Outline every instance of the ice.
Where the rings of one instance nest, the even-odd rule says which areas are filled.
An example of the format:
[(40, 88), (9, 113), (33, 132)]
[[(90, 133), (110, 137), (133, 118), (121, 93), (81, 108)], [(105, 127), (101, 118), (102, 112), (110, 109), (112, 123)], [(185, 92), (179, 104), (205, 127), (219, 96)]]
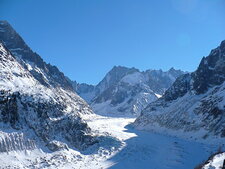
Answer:
[(6, 166), (22, 168), (30, 168), (34, 167), (39, 168), (54, 168), (59, 169), (63, 168), (68, 169), (76, 168), (85, 169), (125, 169), (123, 168), (135, 169), (139, 168), (144, 169), (154, 168), (159, 169), (173, 169), (177, 168), (182, 169), (188, 169), (193, 168), (206, 159), (219, 147), (215, 144), (205, 143), (205, 144), (193, 141), (189, 141), (152, 132), (139, 131), (132, 128), (129, 124), (136, 120), (133, 118), (128, 118), (108, 117), (96, 115), (84, 115), (88, 124), (94, 131), (97, 135), (101, 136), (98, 144), (97, 144), (82, 152), (70, 149), (67, 151), (60, 151), (52, 153), (43, 151), (37, 149), (33, 150), (16, 152), (11, 152), (7, 154), (0, 153), (0, 160), (2, 167)]

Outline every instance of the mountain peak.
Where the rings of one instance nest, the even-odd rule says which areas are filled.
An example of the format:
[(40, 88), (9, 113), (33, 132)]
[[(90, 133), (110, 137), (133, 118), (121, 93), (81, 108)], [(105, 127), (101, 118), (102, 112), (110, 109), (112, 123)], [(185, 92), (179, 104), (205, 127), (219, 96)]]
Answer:
[(223, 50), (225, 47), (225, 40), (223, 40), (220, 45), (220, 46)]
[(175, 69), (176, 68), (172, 67), (168, 70), (171, 71), (175, 71)]
[(136, 115), (140, 113), (149, 103), (155, 100), (164, 93), (167, 88), (174, 82), (176, 78), (184, 73), (184, 72), (173, 69), (171, 73), (160, 70), (152, 70), (140, 71), (134, 67), (130, 68), (122, 66), (114, 66), (106, 75), (103, 79), (97, 86), (93, 86), (82, 84), (79, 85), (75, 84), (76, 92), (82, 97), (89, 103), (91, 104), (96, 113), (103, 114), (113, 113), (112, 112), (125, 115), (130, 114)]
[(7, 22), (9, 21), (4, 20), (0, 20), (0, 25), (11, 25)]
[[(52, 86), (56, 87), (60, 86), (64, 88), (64, 89), (73, 90), (72, 86), (63, 73), (59, 71), (57, 67), (51, 65), (44, 62), (42, 58), (36, 53), (31, 50), (27, 45), (20, 35), (15, 31), (7, 21), (0, 21), (0, 38), (1, 40), (9, 51), (13, 54), (17, 60), (21, 60), (22, 59), (24, 63), (22, 64), (24, 67), (26, 69), (42, 84), (46, 86)], [(30, 64), (30, 63), (34, 63), (35, 64)]]
[(208, 57), (203, 57), (197, 70), (192, 74), (194, 81), (193, 86), (195, 91), (199, 94), (206, 92), (208, 89), (208, 88), (213, 86), (222, 84), (224, 82), (225, 78), (225, 73), (224, 75), (225, 69), (225, 41), (222, 41), (219, 47), (211, 51), (211, 52)]
[(114, 71), (118, 72), (122, 72), (135, 71), (139, 72), (139, 70), (135, 68), (134, 67), (130, 68), (123, 66), (119, 66), (121, 65), (117, 66), (114, 66), (109, 72), (109, 73), (112, 72), (116, 72)]

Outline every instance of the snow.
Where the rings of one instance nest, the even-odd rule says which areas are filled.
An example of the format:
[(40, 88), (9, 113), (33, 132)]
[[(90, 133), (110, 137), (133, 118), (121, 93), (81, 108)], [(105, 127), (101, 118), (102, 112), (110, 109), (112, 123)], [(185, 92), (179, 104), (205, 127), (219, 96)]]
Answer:
[(25, 137), (23, 133), (14, 132), (10, 133), (7, 133), (0, 131), (0, 152), (6, 152), (18, 150), (24, 150), (35, 149), (36, 147), (35, 142), (33, 140), (25, 139)]
[(158, 97), (156, 98), (161, 98), (163, 96), (159, 94), (154, 93), (156, 94), (155, 95)]
[[(145, 107), (150, 103), (156, 100), (157, 99), (157, 95), (156, 95), (149, 90), (149, 92), (140, 92), (135, 96), (131, 96), (126, 98), (122, 103), (118, 104), (115, 106), (111, 104), (111, 100), (109, 100), (105, 102), (99, 103), (95, 103), (91, 105), (95, 113), (102, 115), (114, 116), (119, 117), (117, 116), (122, 116), (131, 117), (138, 116)], [(131, 99), (131, 97), (134, 101), (132, 103), (128, 104), (129, 99)], [(120, 110), (122, 107), (123, 111)]]
[(202, 104), (205, 103), (212, 103), (221, 110), (224, 110), (225, 101), (224, 97), (225, 91), (225, 81), (222, 85), (212, 88), (204, 94), (198, 95), (194, 95), (193, 93), (189, 92), (182, 97), (178, 99), (168, 102), (164, 102), (164, 100), (159, 100), (151, 104), (148, 108), (143, 111), (141, 116), (138, 117), (134, 124), (137, 129), (148, 131), (154, 131), (158, 133), (166, 133), (173, 136), (180, 137), (187, 139), (197, 140), (201, 140), (201, 142), (209, 142), (224, 143), (225, 139), (217, 133), (222, 133), (224, 126), (224, 120), (223, 116), (219, 120), (214, 118), (213, 116), (209, 116), (206, 112), (211, 109)]
[(115, 114), (124, 116), (126, 113), (129, 117), (131, 113), (137, 117), (141, 112), (150, 103), (156, 100), (162, 96), (167, 88), (175, 81), (176, 77), (184, 73), (184, 72), (178, 70), (172, 69), (164, 73), (162, 70), (149, 70), (142, 72), (134, 68), (118, 67), (114, 67), (104, 78), (97, 86), (90, 86), (90, 88), (87, 88), (89, 85), (79, 86), (81, 90), (77, 93), (83, 98), (89, 103), (90, 103), (95, 113), (100, 114), (105, 114), (110, 113), (110, 117), (112, 114), (117, 115)]
[(52, 153), (40, 149), (21, 151), (15, 151), (7, 153), (0, 153), (0, 162), (4, 168), (6, 166), (21, 168), (63, 168), (68, 169), (72, 168), (89, 169), (104, 169), (108, 168), (113, 169), (125, 169), (123, 168), (136, 169), (138, 168), (143, 169), (157, 169), (161, 168), (166, 169), (172, 169), (176, 168), (183, 169), (188, 169), (193, 168), (198, 164), (205, 160), (213, 151), (217, 149), (217, 145), (204, 144), (192, 141), (188, 141), (177, 138), (151, 132), (139, 131), (135, 129), (131, 128), (129, 124), (135, 120), (134, 118), (110, 117), (101, 116), (92, 114), (84, 116), (88, 124), (93, 130), (95, 134), (99, 136), (99, 142), (86, 150), (82, 152), (75, 150), (69, 149), (69, 151), (65, 150)]
[(134, 72), (136, 73), (129, 74), (125, 76), (121, 79), (121, 82), (123, 82), (127, 83), (131, 85), (135, 85), (138, 84), (143, 83), (145, 82), (145, 78), (143, 74), (139, 72)]
[[(64, 115), (59, 117), (50, 117), (55, 112), (49, 112), (49, 121), (56, 121), (68, 114), (74, 114), (76, 110), (82, 110), (81, 117), (84, 118), (93, 131), (93, 135), (98, 136), (98, 142), (84, 151), (68, 148), (53, 153), (46, 149), (43, 143), (41, 146), (38, 141), (27, 136), (24, 131), (4, 131), (0, 131), (0, 163), (2, 168), (59, 168), (104, 169), (108, 168), (115, 169), (134, 169), (138, 168), (145, 169), (152, 168), (175, 169), (173, 168), (186, 169), (193, 168), (210, 156), (212, 152), (216, 150), (220, 144), (209, 139), (205, 140), (204, 144), (198, 140), (174, 137), (183, 135), (183, 130), (174, 130), (166, 129), (156, 125), (151, 126), (147, 126), (148, 132), (135, 129), (130, 124), (134, 122), (133, 116), (110, 117), (91, 114), (89, 109), (77, 95), (61, 88), (47, 88), (42, 85), (12, 57), (1, 45), (0, 50), (3, 54), (1, 58), (0, 67), (1, 76), (0, 77), (0, 89), (9, 90), (12, 92), (19, 92), (29, 95), (34, 95), (34, 98), (40, 99), (39, 102), (48, 100), (56, 102), (56, 95), (60, 104), (65, 103), (66, 107), (63, 111)], [(188, 117), (197, 121), (196, 123), (200, 123), (201, 118), (197, 119), (193, 113), (193, 108), (199, 98), (186, 95), (180, 100), (176, 101), (167, 117), (171, 117), (176, 120), (178, 116), (184, 119)], [(150, 92), (142, 92), (136, 96), (136, 100), (132, 108), (134, 112), (138, 112), (150, 102), (161, 96)], [(124, 77), (121, 81), (130, 85), (134, 85), (144, 82), (144, 77), (139, 71)], [(120, 106), (124, 106), (128, 99), (116, 107), (109, 107), (110, 101), (98, 104), (96, 109), (109, 113), (115, 113)], [(213, 167), (217, 168), (221, 166), (225, 158), (225, 154), (219, 154), (212, 159), (206, 167), (210, 168)], [(199, 130), (199, 132), (188, 132), (184, 134), (196, 138), (204, 136), (207, 131), (203, 130)], [(48, 81), (42, 70), (28, 63), (27, 62), (28, 70), (34, 69), (43, 75), (44, 80)], [(184, 106), (181, 110), (184, 112), (182, 116), (179, 112), (173, 116), (173, 112), (178, 110), (180, 106)], [(153, 112), (162, 118), (163, 111)], [(106, 80), (107, 83), (103, 83), (105, 88), (109, 82), (108, 76)], [(54, 140), (54, 143), (60, 145), (60, 141)], [(25, 97), (21, 99), (32, 99), (29, 97)], [(225, 92), (221, 89), (222, 97)], [(224, 106), (224, 100), (220, 106)], [(20, 50), (19, 48), (13, 50)], [(161, 133), (153, 132), (157, 131)], [(89, 112), (86, 114), (82, 113)]]
[(18, 63), (12, 55), (6, 51), (6, 50), (1, 43), (0, 46), (0, 52), (2, 52), (2, 54), (0, 57), (2, 61), (0, 63), (0, 73), (1, 71), (0, 78), (0, 90), (7, 90), (13, 92), (21, 92), (25, 94), (31, 95), (31, 94), (39, 96), (41, 96), (43, 100), (49, 100), (50, 95), (51, 96), (55, 94), (49, 89), (43, 86), (35, 79), (32, 76), (28, 71), (24, 70), (22, 66)]
[[(0, 125), (0, 153), (3, 152), (22, 152), (35, 149), (47, 149), (46, 146), (51, 150), (66, 149), (66, 144), (80, 149), (92, 143), (92, 138), (91, 131), (87, 125), (82, 121), (81, 114), (89, 114), (93, 112), (88, 105), (75, 93), (62, 87), (54, 85), (50, 80), (52, 80), (47, 76), (41, 79), (52, 85), (42, 85), (24, 66), (23, 60), (14, 56), (0, 43), (0, 90), (2, 94), (1, 109), (2, 114), (0, 113), (1, 118)], [(17, 128), (17, 131), (9, 132), (3, 132), (3, 122), (8, 124), (8, 129)], [(37, 66), (31, 65), (27, 62), (36, 72), (40, 71), (43, 75), (47, 75), (46, 71), (38, 68)], [(39, 116), (41, 111), (45, 112), (46, 117)], [(34, 133), (35, 137), (27, 137), (30, 133)], [(33, 165), (34, 161), (28, 157), (24, 157), (31, 161), (31, 165)], [(45, 155), (51, 158), (52, 153)], [(44, 155), (38, 155), (40, 158)], [(30, 154), (34, 154), (32, 150)], [(40, 139), (42, 141), (39, 145)], [(22, 168), (19, 165), (18, 168)]]
[(222, 154), (217, 154), (217, 155), (213, 157), (213, 159), (209, 161), (209, 163), (204, 166), (203, 169), (220, 169), (224, 166), (223, 165), (225, 158), (225, 153), (220, 153)]

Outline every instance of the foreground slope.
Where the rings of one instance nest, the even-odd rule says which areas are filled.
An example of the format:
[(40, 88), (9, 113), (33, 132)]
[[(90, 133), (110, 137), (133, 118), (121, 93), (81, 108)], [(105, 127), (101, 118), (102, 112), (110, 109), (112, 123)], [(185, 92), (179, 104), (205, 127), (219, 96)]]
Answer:
[(105, 138), (103, 142), (99, 143), (99, 149), (92, 154), (88, 153), (84, 156), (75, 164), (71, 164), (74, 168), (89, 169), (125, 169), (123, 168), (132, 169), (179, 169), (194, 169), (195, 166), (200, 163), (209, 156), (211, 152), (215, 150), (217, 145), (212, 145), (208, 143), (204, 144), (192, 141), (183, 140), (178, 138), (165, 136), (160, 134), (141, 131), (131, 128), (128, 124), (132, 123), (136, 119), (132, 118), (123, 118), (113, 117), (99, 116), (93, 115), (87, 122), (90, 127), (98, 132), (102, 135), (105, 135)]
[(88, 147), (85, 151), (79, 151), (71, 149), (53, 152), (54, 153), (42, 152), (35, 150), (18, 151), (14, 152), (0, 153), (0, 160), (1, 164), (0, 168), (25, 168), (23, 169), (32, 168), (30, 169), (36, 168), (40, 169), (44, 168), (59, 169), (125, 169), (123, 168), (136, 169), (138, 168), (143, 169), (191, 169), (204, 160), (216, 149), (217, 145), (205, 144), (199, 143), (197, 142), (184, 140), (173, 137), (165, 136), (160, 134), (141, 131), (131, 128), (128, 124), (133, 122), (135, 118), (124, 118), (100, 116), (93, 114), (87, 117), (87, 124), (99, 135), (101, 135), (101, 141), (92, 146)]
[(152, 130), (169, 133), (174, 135), (185, 136), (195, 138), (210, 139), (214, 137), (216, 142), (225, 137), (225, 72), (225, 41), (223, 41), (219, 47), (211, 51), (209, 56), (203, 58), (197, 70), (190, 74), (186, 74), (178, 78), (172, 86), (165, 93), (163, 97), (147, 106), (147, 107), (135, 121), (134, 126), (140, 129), (148, 130)]
[(148, 104), (156, 100), (170, 87), (177, 77), (183, 74), (184, 72), (172, 68), (168, 71), (164, 72), (161, 70), (149, 70), (142, 72), (137, 69), (133, 68), (129, 68), (120, 66), (116, 66), (110, 71), (109, 71), (102, 81), (98, 85), (94, 86), (85, 84), (81, 84), (73, 83), (76, 92), (88, 102), (91, 104), (96, 113), (104, 115), (123, 115), (121, 116), (133, 115), (137, 116)]

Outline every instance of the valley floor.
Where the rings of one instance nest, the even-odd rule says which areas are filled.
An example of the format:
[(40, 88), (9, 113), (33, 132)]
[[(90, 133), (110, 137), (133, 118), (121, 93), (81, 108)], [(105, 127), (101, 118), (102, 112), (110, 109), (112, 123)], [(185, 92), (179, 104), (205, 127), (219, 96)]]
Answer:
[(129, 127), (129, 124), (134, 121), (134, 118), (125, 118), (107, 117), (94, 115), (86, 121), (92, 129), (94, 129), (97, 134), (102, 135), (100, 138), (99, 143), (91, 147), (83, 153), (73, 150), (50, 153), (43, 152), (39, 150), (22, 152), (18, 153), (14, 152), (0, 155), (0, 162), (4, 168), (8, 167), (9, 168), (51, 168), (100, 169), (110, 168), (111, 169), (192, 169), (198, 164), (207, 159), (217, 148), (215, 145), (210, 145), (194, 142), (187, 141), (173, 137), (166, 136), (150, 132), (138, 131)]
[[(122, 169), (163, 169), (189, 169), (193, 168), (198, 164), (208, 158), (212, 151), (216, 149), (216, 146), (203, 144), (201, 143), (187, 141), (176, 138), (148, 132), (135, 130), (127, 125), (135, 120), (132, 118), (119, 118), (96, 116), (96, 118), (90, 121), (89, 120), (89, 125), (104, 134), (109, 135), (118, 139), (123, 144), (118, 151), (104, 161), (100, 162), (101, 168)], [(103, 164), (111, 164), (108, 166)]]

